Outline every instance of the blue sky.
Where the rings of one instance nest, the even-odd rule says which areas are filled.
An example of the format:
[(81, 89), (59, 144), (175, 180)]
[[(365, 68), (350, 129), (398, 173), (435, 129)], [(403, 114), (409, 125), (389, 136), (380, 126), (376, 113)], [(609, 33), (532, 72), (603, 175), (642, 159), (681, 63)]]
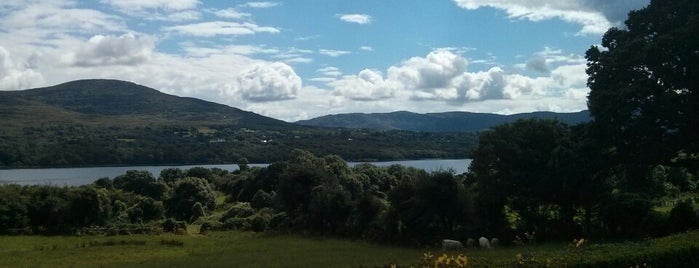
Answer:
[(303, 0), (262, 2), (175, 0), (112, 0), (90, 1), (55, 0), (4, 0), (0, 5), (0, 90), (18, 90), (89, 78), (108, 78), (128, 80), (172, 94), (206, 99), (288, 121), (310, 118), (332, 113), (409, 111), (422, 112), (461, 111), (511, 113), (541, 110), (570, 112), (584, 109), (587, 92), (584, 53), (587, 48), (600, 42), (602, 34), (611, 26), (621, 27), (627, 11), (647, 6), (648, 0), (605, 1), (601, 0), (563, 0), (554, 2), (539, 0), (436, 0), (432, 1), (366, 0)]

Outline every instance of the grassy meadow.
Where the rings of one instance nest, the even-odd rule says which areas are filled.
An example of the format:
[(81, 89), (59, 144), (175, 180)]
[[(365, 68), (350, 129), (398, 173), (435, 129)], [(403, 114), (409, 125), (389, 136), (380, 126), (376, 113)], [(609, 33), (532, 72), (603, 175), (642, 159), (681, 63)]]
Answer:
[[(106, 236), (0, 236), (0, 267), (378, 267), (396, 264), (400, 267), (419, 265), (425, 253), (429, 252), (434, 256), (429, 263), (433, 264), (444, 252), (438, 248), (408, 248), (371, 244), (365, 242), (331, 238), (318, 238), (295, 235), (274, 235), (246, 232), (229, 231), (210, 233), (206, 235), (177, 235), (171, 234), (155, 235)], [(468, 257), (468, 267), (561, 267), (565, 266), (598, 267), (615, 267), (619, 265), (652, 263), (658, 260), (696, 256), (699, 246), (699, 231), (652, 240), (611, 244), (586, 244), (580, 248), (572, 248), (568, 245), (551, 243), (538, 246), (506, 247), (490, 250), (468, 249), (445, 252), (450, 256), (464, 255)]]

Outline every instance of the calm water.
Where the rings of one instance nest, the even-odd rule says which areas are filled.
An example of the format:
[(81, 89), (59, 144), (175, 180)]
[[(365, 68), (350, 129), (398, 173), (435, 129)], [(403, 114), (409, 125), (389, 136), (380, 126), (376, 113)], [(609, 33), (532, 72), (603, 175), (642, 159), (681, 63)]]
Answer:
[[(117, 167), (63, 168), (37, 169), (14, 169), (4, 170), (0, 169), (0, 184), (14, 183), (22, 185), (39, 184), (66, 185), (71, 186), (88, 184), (99, 178), (104, 177), (114, 178), (125, 173), (129, 170), (145, 170), (150, 172), (157, 177), (163, 169), (172, 168), (188, 169), (194, 167), (219, 168), (226, 170), (233, 171), (238, 169), (237, 164), (225, 164), (221, 165), (200, 165), (178, 166), (139, 166)], [(471, 159), (432, 159), (430, 160), (419, 160), (376, 162), (370, 163), (379, 166), (388, 166), (396, 164), (418, 168), (433, 171), (443, 169), (452, 169), (458, 174), (466, 172), (471, 162)], [(249, 166), (254, 166), (263, 167), (268, 164), (252, 164)], [(348, 162), (348, 165), (353, 166), (358, 162)]]

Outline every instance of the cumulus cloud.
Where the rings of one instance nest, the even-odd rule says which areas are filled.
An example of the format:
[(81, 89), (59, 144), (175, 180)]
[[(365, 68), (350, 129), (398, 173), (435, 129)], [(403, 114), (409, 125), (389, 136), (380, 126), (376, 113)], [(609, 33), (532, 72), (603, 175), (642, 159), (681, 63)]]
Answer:
[(517, 0), (452, 0), (459, 6), (466, 9), (477, 9), (483, 7), (490, 7), (504, 10), (511, 18), (522, 19), (527, 19), (533, 21), (538, 21), (556, 18), (573, 23), (580, 24), (582, 27), (579, 34), (599, 34), (603, 33), (612, 26), (619, 25), (628, 11), (640, 8), (648, 4), (649, 0), (610, 1), (600, 0), (562, 0), (558, 1), (528, 0), (523, 1)]
[(530, 70), (543, 73), (547, 73), (550, 71), (549, 68), (548, 64), (545, 58), (541, 57), (534, 57), (527, 61), (527, 62), (525, 66), (527, 70)]
[(12, 58), (10, 52), (0, 45), (0, 90), (17, 90), (30, 88), (45, 83), (42, 74), (26, 67), (27, 64), (17, 64)]
[(199, 2), (198, 0), (150, 0), (146, 1), (140, 0), (102, 0), (101, 2), (109, 5), (124, 11), (140, 11), (148, 9), (176, 10), (181, 10), (192, 9), (196, 7)]
[(246, 22), (244, 23), (221, 21), (212, 21), (206, 22), (165, 27), (162, 29), (169, 32), (174, 32), (187, 35), (206, 37), (210, 37), (220, 35), (248, 35), (258, 33), (279, 33), (280, 31), (273, 27), (265, 27), (257, 25), (253, 23)]
[(402, 66), (389, 67), (389, 78), (400, 82), (408, 88), (423, 89), (443, 88), (448, 86), (449, 81), (462, 73), (466, 70), (467, 62), (464, 58), (447, 50), (438, 50), (429, 53), (425, 58), (419, 57), (414, 57), (402, 63)]
[(357, 75), (345, 76), (328, 84), (334, 88), (335, 95), (340, 96), (353, 100), (381, 100), (400, 96), (409, 100), (421, 102), (428, 101), (435, 101), (455, 105), (493, 100), (541, 99), (554, 96), (563, 97), (568, 95), (578, 97), (586, 88), (585, 84), (586, 78), (584, 63), (562, 64), (552, 69), (549, 76), (531, 77), (520, 74), (506, 72), (500, 67), (493, 67), (486, 71), (472, 72), (467, 71), (467, 60), (461, 56), (449, 50), (434, 50), (424, 57), (414, 57), (403, 62), (399, 65), (390, 67), (386, 76), (375, 70), (363, 70)]
[(364, 24), (368, 24), (372, 22), (372, 18), (370, 15), (364, 14), (338, 14), (337, 16), (343, 21), (351, 23)]
[(398, 82), (389, 79), (385, 80), (381, 72), (375, 70), (363, 69), (358, 75), (346, 76), (339, 80), (330, 82), (330, 85), (334, 87), (336, 94), (355, 100), (364, 101), (369, 101), (389, 98), (393, 96), (395, 91), (401, 86)]
[(68, 64), (84, 67), (106, 65), (134, 65), (142, 63), (148, 60), (151, 56), (155, 45), (153, 39), (146, 37), (137, 37), (130, 33), (128, 33), (120, 36), (102, 35), (96, 35), (91, 38), (76, 52), (66, 55), (66, 60)]
[(351, 52), (349, 51), (337, 50), (325, 49), (321, 49), (317, 52), (320, 54), (332, 57), (338, 57), (344, 55), (351, 54)]
[(283, 63), (275, 62), (277, 63), (270, 63), (258, 64), (251, 68), (241, 73), (237, 78), (234, 92), (247, 100), (255, 102), (263, 102), (285, 100), (296, 98), (299, 90), (302, 86), (302, 82), (300, 78), (291, 67)]

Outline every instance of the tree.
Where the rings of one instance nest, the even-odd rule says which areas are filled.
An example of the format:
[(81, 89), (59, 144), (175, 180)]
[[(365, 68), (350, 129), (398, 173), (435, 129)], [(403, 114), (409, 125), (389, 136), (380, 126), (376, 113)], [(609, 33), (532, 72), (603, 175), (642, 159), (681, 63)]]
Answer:
[(208, 209), (213, 210), (216, 205), (216, 196), (209, 183), (205, 179), (189, 177), (178, 181), (173, 188), (172, 198), (169, 200), (168, 213), (169, 215), (179, 220), (189, 220), (192, 216), (192, 208), (195, 203), (199, 202)]
[(134, 193), (150, 197), (157, 200), (162, 199), (168, 189), (166, 184), (163, 182), (158, 182), (149, 171), (127, 170), (126, 174), (115, 177), (113, 181), (113, 184), (115, 188)]
[(586, 51), (588, 80), (588, 85), (591, 90), (588, 101), (588, 107), (594, 119), (594, 127), (598, 136), (609, 142), (608, 146), (615, 152), (613, 160), (624, 165), (631, 176), (641, 177), (646, 168), (655, 164), (671, 164), (699, 168), (699, 94), (699, 0), (652, 0), (649, 6), (629, 13), (625, 29), (613, 28), (607, 31), (602, 40), (601, 48), (593, 47)]
[(588, 152), (591, 146), (586, 140), (574, 135), (571, 128), (557, 121), (530, 119), (497, 126), (480, 134), (478, 147), (472, 152), (473, 160), (469, 169), (468, 180), (475, 185), (477, 194), (476, 203), (479, 225), (484, 228), (483, 232), (491, 234), (501, 233), (509, 224), (505, 219), (507, 210), (519, 216), (515, 226), (523, 231), (535, 230), (542, 235), (547, 233), (555, 235), (572, 232), (577, 208), (584, 207), (590, 209), (604, 180), (597, 179), (589, 167), (594, 156)]

